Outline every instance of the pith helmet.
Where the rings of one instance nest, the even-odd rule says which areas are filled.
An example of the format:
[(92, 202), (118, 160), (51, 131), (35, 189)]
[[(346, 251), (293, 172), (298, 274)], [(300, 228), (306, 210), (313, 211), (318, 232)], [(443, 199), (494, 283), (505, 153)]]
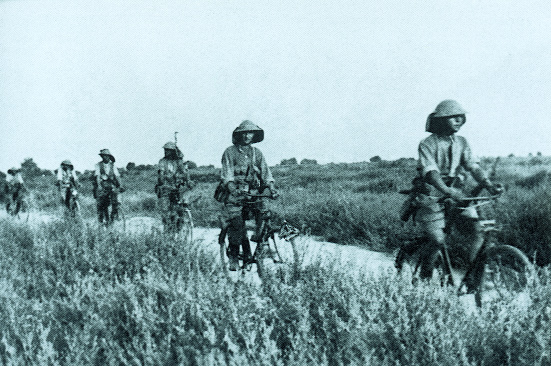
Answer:
[(100, 156), (105, 155), (109, 156), (112, 162), (115, 162), (115, 157), (110, 153), (109, 149), (102, 149), (99, 154)]
[(444, 100), (437, 105), (434, 112), (434, 118), (442, 117), (446, 117), (458, 115), (463, 115), (467, 113), (465, 109), (455, 100)]
[(164, 149), (174, 150), (178, 150), (177, 146), (175, 142), (170, 141), (166, 143), (163, 146)]
[[(426, 122), (426, 126), (425, 130), (429, 132), (433, 132), (433, 127), (431, 124), (433, 118), (438, 118), (454, 116), (459, 115), (465, 115), (467, 112), (457, 101), (453, 100), (442, 100), (436, 107), (434, 112), (429, 115)], [(466, 121), (466, 118), (463, 120)]]
[(8, 174), (13, 174), (11, 175), (18, 173), (16, 172), (20, 172), (22, 170), (19, 168), (13, 167), (7, 170)]
[(248, 120), (244, 120), (232, 133), (232, 142), (235, 144), (240, 142), (239, 135), (246, 132), (253, 132), (254, 134), (253, 138), (252, 143), (256, 143), (262, 141), (264, 138), (264, 131), (254, 123)]
[(61, 162), (62, 167), (63, 165), (68, 166), (72, 168), (73, 168), (73, 165), (71, 161), (69, 160), (65, 160)]

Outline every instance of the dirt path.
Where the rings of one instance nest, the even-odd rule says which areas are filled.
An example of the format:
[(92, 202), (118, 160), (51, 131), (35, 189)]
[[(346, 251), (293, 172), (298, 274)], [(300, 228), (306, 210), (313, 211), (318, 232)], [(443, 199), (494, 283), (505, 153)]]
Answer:
[[(357, 247), (337, 244), (317, 240), (311, 237), (300, 237), (296, 239), (297, 251), (299, 252), (302, 265), (318, 262), (323, 265), (328, 264), (336, 264), (363, 268), (374, 274), (380, 274), (389, 270), (394, 270), (393, 259), (389, 254), (372, 251)], [(159, 218), (145, 216), (126, 218), (125, 226), (126, 232), (138, 235), (142, 233), (148, 233), (153, 230), (162, 231), (162, 224)], [(218, 256), (219, 250), (218, 238), (219, 228), (205, 228), (195, 227), (194, 232), (194, 239), (202, 241)], [(32, 212), (28, 215), (23, 215), (19, 220), (33, 226), (51, 222), (56, 220), (61, 216), (50, 213), (42, 212)], [(291, 262), (293, 254), (291, 244), (283, 240), (278, 240), (278, 249), (285, 262)], [(123, 223), (119, 222), (114, 225), (114, 230), (124, 230)], [(9, 218), (4, 211), (0, 211), (0, 219)], [(90, 218), (85, 221), (90, 224), (95, 224), (94, 219)]]

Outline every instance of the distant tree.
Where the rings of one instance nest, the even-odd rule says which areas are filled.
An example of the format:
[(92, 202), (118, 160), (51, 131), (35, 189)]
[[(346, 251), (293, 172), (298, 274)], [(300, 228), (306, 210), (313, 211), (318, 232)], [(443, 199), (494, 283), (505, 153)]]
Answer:
[(542, 155), (542, 154), (539, 150), (537, 153), (537, 156), (541, 157)]
[(26, 177), (35, 177), (42, 176), (43, 174), (42, 170), (39, 168), (32, 158), (27, 158), (21, 164), (21, 168), (22, 174)]
[(129, 171), (135, 168), (136, 166), (136, 164), (132, 162), (129, 162), (126, 166), (126, 170)]
[(187, 161), (188, 168), (191, 169), (197, 169), (197, 167), (198, 167), (196, 163), (192, 161)]
[(142, 164), (140, 165), (135, 166), (135, 169), (141, 171), (147, 171), (154, 170), (156, 166), (147, 164), (147, 165)]
[(372, 156), (374, 157), (370, 158), (370, 162), (378, 162), (382, 161), (382, 158), (381, 157), (377, 155), (378, 156)]
[(283, 159), (280, 164), (281, 165), (297, 165), (298, 163), (297, 159), (293, 157), (294, 158), (287, 159)]
[(300, 163), (302, 165), (318, 165), (317, 160), (313, 159), (302, 159)]
[(509, 158), (513, 158), (515, 155), (512, 153), (511, 152), (508, 156)]

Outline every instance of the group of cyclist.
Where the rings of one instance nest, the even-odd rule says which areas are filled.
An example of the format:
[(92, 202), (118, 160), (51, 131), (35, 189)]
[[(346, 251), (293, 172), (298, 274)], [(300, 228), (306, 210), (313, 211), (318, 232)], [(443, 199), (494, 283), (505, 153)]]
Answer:
[[(456, 215), (454, 222), (459, 230), (468, 238), (468, 248), (472, 260), (481, 244), (481, 232), (476, 211), (467, 209), (458, 214), (444, 209), (441, 198), (461, 199), (465, 195), (461, 189), (468, 173), (484, 188), (494, 195), (502, 189), (490, 181), (474, 157), (466, 138), (456, 135), (466, 121), (466, 112), (460, 104), (453, 100), (443, 100), (428, 117), (425, 130), (431, 134), (419, 143), (418, 176), (413, 180), (414, 185), (403, 209), (405, 213), (403, 219), (414, 218), (429, 239), (425, 253), (429, 253), (444, 244), (445, 236), (444, 228), (446, 215)], [(262, 198), (251, 203), (247, 196), (265, 194), (274, 198), (278, 196), (273, 177), (262, 152), (252, 145), (264, 140), (264, 131), (251, 121), (245, 120), (232, 132), (232, 145), (225, 150), (222, 156), (221, 182), (217, 190), (216, 199), (223, 203), (223, 210), (220, 216), (222, 228), (227, 235), (229, 244), (228, 253), (230, 270), (238, 270), (238, 257), (241, 250), (245, 262), (251, 258), (251, 249), (245, 223), (249, 219), (254, 219), (258, 225), (267, 211), (265, 202)], [(159, 201), (164, 226), (167, 231), (177, 230), (178, 223), (183, 214), (182, 209), (189, 203), (187, 193), (193, 186), (187, 165), (183, 160), (183, 155), (174, 141), (163, 145), (165, 155), (158, 163), (158, 180), (155, 188)], [(118, 217), (120, 200), (118, 193), (124, 190), (118, 169), (114, 165), (115, 159), (108, 149), (102, 149), (99, 154), (103, 160), (95, 165), (94, 196), (97, 201), (98, 219), (100, 223), (109, 224)], [(62, 202), (69, 209), (69, 201), (76, 193), (78, 182), (71, 161), (64, 160), (57, 172), (57, 183)], [(23, 181), (19, 170), (14, 168), (8, 171), (9, 175), (7, 185), (12, 203), (16, 205), (23, 189)], [(429, 267), (421, 270), (421, 275), (428, 276)]]

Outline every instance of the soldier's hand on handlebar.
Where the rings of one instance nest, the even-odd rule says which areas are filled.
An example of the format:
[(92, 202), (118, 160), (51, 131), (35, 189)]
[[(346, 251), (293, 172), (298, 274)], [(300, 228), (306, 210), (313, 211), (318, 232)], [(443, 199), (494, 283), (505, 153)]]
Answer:
[(450, 187), (446, 193), (446, 197), (454, 200), (459, 201), (466, 197), (464, 193), (459, 189)]
[(498, 184), (491, 184), (486, 187), (486, 188), (491, 195), (499, 195), (503, 193), (504, 192), (504, 188), (502, 184), (496, 183)]
[(274, 183), (272, 182), (271, 182), (268, 187), (270, 191), (272, 200), (273, 199), (277, 199), (279, 197), (279, 193), (275, 187)]
[(245, 196), (239, 192), (240, 191), (235, 190), (228, 195), (227, 202), (230, 203), (237, 204), (241, 203), (245, 200)]

